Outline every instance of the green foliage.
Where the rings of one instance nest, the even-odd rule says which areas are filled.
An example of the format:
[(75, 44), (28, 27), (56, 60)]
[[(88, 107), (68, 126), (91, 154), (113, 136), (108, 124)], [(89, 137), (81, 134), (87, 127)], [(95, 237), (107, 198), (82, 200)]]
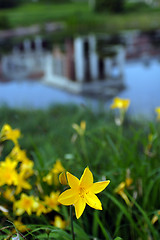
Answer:
[[(103, 12), (95, 12), (90, 9), (87, 1), (71, 1), (63, 3), (59, 0), (60, 4), (45, 0), (36, 2), (24, 0), (24, 4), (22, 4), (16, 8), (12, 9), (5, 9), (5, 14), (7, 17), (12, 28), (20, 26), (27, 26), (33, 24), (42, 24), (42, 30), (45, 23), (55, 21), (64, 22), (66, 27), (66, 32), (74, 34), (78, 33), (87, 34), (89, 30), (89, 32), (106, 32), (111, 33), (119, 31), (125, 29), (140, 29), (144, 30), (149, 29), (155, 29), (155, 22), (158, 29), (160, 20), (160, 8), (153, 8), (149, 7), (148, 11), (142, 8), (137, 8), (133, 11), (128, 9), (131, 9), (126, 1), (125, 8), (125, 15), (123, 12), (118, 14), (112, 13), (106, 14), (109, 8), (102, 7)], [(0, 9), (0, 16), (4, 14), (4, 9)], [(103, 0), (97, 0), (97, 7), (101, 2)], [(119, 2), (115, 7), (119, 6), (121, 0)], [(104, 5), (107, 2), (104, 0)]]
[(110, 12), (119, 13), (124, 11), (125, 1), (126, 0), (96, 0), (95, 9), (95, 11), (100, 12)]
[(41, 3), (48, 4), (57, 4), (70, 3), (71, 0), (40, 0)]
[(0, 30), (3, 29), (9, 29), (11, 27), (8, 17), (5, 15), (0, 15)]
[[(77, 177), (80, 177), (87, 164), (93, 173), (95, 182), (106, 178), (111, 180), (108, 188), (98, 195), (102, 203), (103, 211), (99, 211), (86, 207), (85, 211), (80, 219), (75, 221), (74, 226), (77, 240), (92, 239), (96, 238), (100, 240), (118, 240), (122, 239), (129, 240), (142, 239), (140, 240), (152, 239), (156, 240), (160, 239), (160, 229), (158, 220), (153, 224), (152, 219), (159, 209), (160, 193), (160, 170), (159, 166), (160, 152), (159, 144), (160, 130), (160, 126), (158, 122), (150, 122), (144, 119), (137, 120), (131, 119), (126, 116), (123, 126), (116, 126), (113, 120), (114, 118), (113, 112), (100, 110), (96, 114), (86, 107), (66, 106), (57, 106), (44, 111), (39, 111), (18, 110), (3, 108), (0, 109), (0, 117), (1, 127), (4, 123), (8, 123), (14, 128), (19, 128), (24, 136), (20, 140), (22, 148), (26, 150), (28, 155), (34, 160), (37, 173), (41, 175), (51, 169), (55, 159), (60, 158), (65, 168)], [(24, 218), (30, 229), (29, 232), (24, 234), (25, 239), (64, 239), (71, 240), (70, 226), (67, 226), (66, 230), (60, 230), (47, 224), (47, 220), (43, 215), (40, 218), (44, 225), (39, 226), (34, 223), (39, 221), (38, 217), (24, 215)], [(127, 205), (122, 195), (115, 192), (115, 188), (121, 183), (126, 181), (127, 178), (132, 178), (132, 183), (124, 189), (124, 193), (131, 205)], [(79, 125), (82, 120), (86, 121), (86, 130), (83, 136), (78, 135), (72, 127), (73, 122)], [(6, 236), (11, 232), (11, 228), (4, 228), (6, 224), (1, 221), (1, 224), (4, 229), (0, 235)], [(63, 206), (60, 213), (66, 219), (68, 215), (68, 208)], [(7, 147), (3, 149), (5, 154), (9, 151)], [(153, 138), (147, 138), (151, 133)], [(0, 218), (4, 221), (4, 215)]]
[(150, 9), (150, 6), (144, 2), (126, 2), (125, 8), (125, 12), (138, 12), (145, 11)]

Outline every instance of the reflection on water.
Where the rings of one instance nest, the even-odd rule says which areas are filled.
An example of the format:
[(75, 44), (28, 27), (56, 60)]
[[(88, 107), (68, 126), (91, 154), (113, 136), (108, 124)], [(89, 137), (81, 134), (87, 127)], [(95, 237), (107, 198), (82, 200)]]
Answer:
[[(68, 92), (36, 82), (24, 81), (20, 82), (16, 82), (0, 83), (0, 104), (6, 104), (11, 107), (30, 108), (34, 109), (41, 108), (43, 109), (47, 107), (58, 103), (65, 104), (71, 103), (80, 105), (81, 104), (85, 104), (94, 107), (98, 106), (98, 100), (89, 99), (82, 96), (72, 94)], [(160, 106), (160, 63), (156, 60), (151, 60), (149, 66), (146, 66), (140, 62), (130, 62), (125, 65), (125, 79), (126, 89), (119, 94), (120, 97), (127, 98), (131, 98), (131, 104), (128, 112), (132, 115), (145, 115), (149, 116), (154, 115), (154, 111), (155, 107)], [(104, 102), (106, 109), (111, 101)]]
[(86, 103), (85, 98), (81, 96), (74, 95), (65, 91), (56, 88), (50, 87), (41, 83), (24, 80), (25, 81), (17, 81), (5, 83), (0, 83), (0, 105), (6, 105), (10, 107), (26, 108), (33, 109), (44, 109), (50, 106), (50, 105), (59, 104), (66, 104), (70, 103), (77, 104)]
[[(128, 98), (132, 101), (129, 110), (130, 115), (144, 114), (147, 115), (153, 115), (155, 107), (160, 106), (160, 96), (159, 92), (160, 86), (160, 62), (157, 61), (160, 59), (160, 31), (150, 34), (141, 33), (137, 31), (130, 33), (124, 34), (118, 37), (89, 35), (68, 40), (63, 40), (63, 47), (54, 43), (51, 49), (46, 51), (43, 47), (43, 42), (41, 38), (37, 37), (34, 42), (33, 48), (30, 40), (24, 40), (22, 49), (17, 46), (15, 46), (10, 54), (2, 57), (1, 64), (1, 69), (4, 74), (2, 77), (10, 78), (11, 81), (0, 83), (0, 105), (6, 104), (10, 107), (33, 108), (44, 108), (58, 103), (67, 104), (65, 103), (86, 104), (95, 108), (98, 106), (99, 98), (103, 99), (104, 106), (107, 108), (115, 95), (124, 98)], [(63, 89), (67, 89), (71, 92), (78, 93), (78, 95), (61, 90), (55, 86), (61, 87)], [(84, 94), (88, 96), (92, 96), (92, 98), (84, 97)], [(33, 81), (33, 78), (37, 79)]]
[(159, 94), (160, 88), (160, 63), (156, 60), (151, 60), (149, 66), (145, 66), (144, 64), (138, 62), (132, 63), (128, 63), (125, 69), (125, 76), (126, 90), (125, 90), (119, 94), (120, 97), (129, 98), (131, 99), (130, 114), (133, 115), (138, 114), (142, 115), (144, 114), (150, 116), (148, 115), (153, 115), (156, 107), (160, 105), (160, 92)]

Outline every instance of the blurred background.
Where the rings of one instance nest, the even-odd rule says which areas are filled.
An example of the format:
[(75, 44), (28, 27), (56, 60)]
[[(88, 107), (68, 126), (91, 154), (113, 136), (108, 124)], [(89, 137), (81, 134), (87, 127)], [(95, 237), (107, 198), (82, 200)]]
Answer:
[(46, 109), (52, 105), (72, 103), (77, 104), (86, 104), (93, 108), (98, 107), (100, 102), (107, 107), (111, 102), (115, 96), (125, 98), (129, 98), (131, 102), (129, 113), (134, 116), (139, 115), (152, 116), (156, 107), (160, 105), (160, 96), (159, 92), (160, 86), (160, 0), (0, 0), (0, 106), (8, 106), (12, 108)]

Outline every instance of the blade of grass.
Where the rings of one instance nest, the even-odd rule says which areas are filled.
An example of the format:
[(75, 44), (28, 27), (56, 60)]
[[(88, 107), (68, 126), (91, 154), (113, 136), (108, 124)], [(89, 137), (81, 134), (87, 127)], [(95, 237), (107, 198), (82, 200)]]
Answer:
[(142, 238), (143, 240), (143, 235), (139, 228), (137, 226), (135, 222), (132, 217), (128, 211), (128, 209), (123, 206), (114, 196), (109, 193), (105, 193), (104, 191), (104, 193), (107, 197), (111, 199), (114, 204), (117, 205), (118, 208), (122, 211), (129, 221), (131, 225)]
[(106, 230), (102, 223), (98, 215), (95, 215), (96, 221), (100, 228), (106, 240), (112, 240), (110, 233), (107, 231), (107, 228)]
[(135, 200), (133, 197), (128, 194), (127, 194), (129, 198), (130, 198), (133, 203), (137, 208), (144, 218), (144, 219), (148, 225), (148, 226), (150, 229), (153, 235), (153, 239), (156, 240), (160, 237), (158, 237), (158, 232), (156, 230), (153, 226), (151, 222), (146, 213), (141, 207)]

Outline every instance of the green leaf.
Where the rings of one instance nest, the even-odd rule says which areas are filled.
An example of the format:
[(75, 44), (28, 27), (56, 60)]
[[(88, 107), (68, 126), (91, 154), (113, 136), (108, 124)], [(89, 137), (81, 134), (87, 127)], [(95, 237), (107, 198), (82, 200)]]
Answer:
[(113, 240), (123, 240), (121, 237), (117, 237)]

